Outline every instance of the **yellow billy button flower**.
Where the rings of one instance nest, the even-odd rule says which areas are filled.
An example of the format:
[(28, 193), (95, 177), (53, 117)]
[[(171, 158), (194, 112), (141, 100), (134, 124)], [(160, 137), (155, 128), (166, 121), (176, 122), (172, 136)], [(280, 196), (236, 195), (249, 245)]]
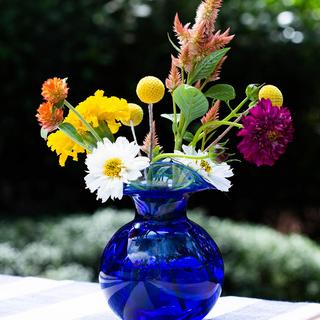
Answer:
[(142, 108), (138, 105), (133, 103), (128, 103), (129, 111), (129, 115), (130, 113), (129, 119), (123, 119), (121, 120), (122, 124), (127, 126), (131, 126), (131, 121), (132, 123), (132, 125), (135, 126), (139, 125), (142, 121), (143, 117), (143, 112)]
[(147, 76), (143, 78), (142, 78), (139, 82), (136, 89), (136, 92), (138, 96), (141, 101), (147, 104), (153, 104), (159, 102), (163, 97), (165, 92), (165, 88), (164, 85), (161, 80), (153, 76)]
[(262, 87), (259, 92), (259, 100), (264, 99), (270, 99), (273, 106), (276, 106), (281, 107), (283, 104), (283, 96), (281, 92), (276, 86), (270, 85), (266, 85)]

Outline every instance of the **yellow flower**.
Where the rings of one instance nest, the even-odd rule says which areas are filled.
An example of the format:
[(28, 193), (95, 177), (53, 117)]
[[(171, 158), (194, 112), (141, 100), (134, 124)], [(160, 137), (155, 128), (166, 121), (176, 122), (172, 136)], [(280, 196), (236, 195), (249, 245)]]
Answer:
[[(94, 96), (91, 96), (77, 106), (76, 109), (84, 118), (87, 122), (95, 128), (99, 126), (99, 121), (106, 121), (110, 130), (113, 134), (116, 133), (121, 125), (120, 121), (126, 121), (129, 119), (130, 113), (127, 101), (116, 97), (109, 97), (104, 96), (104, 91), (100, 90), (96, 91)], [(77, 117), (74, 113), (70, 112), (65, 121), (70, 123), (76, 128), (78, 132), (82, 133), (87, 131), (86, 127), (82, 123)]]
[(266, 85), (262, 87), (259, 92), (259, 100), (264, 99), (270, 99), (273, 106), (276, 106), (281, 107), (283, 104), (283, 96), (281, 92), (276, 86), (270, 85)]
[(139, 82), (136, 89), (136, 92), (140, 100), (145, 103), (150, 104), (156, 103), (160, 101), (163, 97), (165, 92), (165, 88), (164, 85), (161, 81), (161, 80), (155, 77), (151, 76), (147, 76), (147, 77), (142, 78)]
[(80, 153), (84, 153), (86, 149), (84, 149), (72, 140), (61, 131), (57, 131), (53, 133), (51, 133), (48, 137), (47, 144), (51, 149), (51, 150), (56, 152), (59, 157), (59, 162), (60, 166), (65, 166), (65, 163), (68, 157), (68, 156), (72, 157), (74, 161), (78, 161), (78, 154)]
[(142, 122), (143, 116), (143, 112), (142, 108), (138, 105), (133, 103), (128, 103), (130, 114), (129, 120), (123, 120), (121, 121), (123, 125), (130, 126), (131, 124), (131, 120), (134, 127), (138, 125)]
[[(99, 127), (99, 122), (104, 121), (107, 123), (110, 130), (113, 134), (116, 133), (121, 125), (121, 121), (128, 121), (130, 116), (129, 106), (126, 100), (115, 97), (109, 97), (104, 96), (104, 91), (100, 90), (96, 91), (94, 96), (89, 97), (75, 108), (84, 118), (88, 123), (94, 127)], [(59, 157), (59, 165), (64, 166), (68, 156), (72, 157), (76, 162), (78, 159), (78, 154), (87, 152), (85, 149), (77, 144), (61, 131), (58, 131), (49, 135), (47, 143), (51, 150), (56, 152)], [(72, 124), (80, 135), (85, 135), (88, 131), (87, 129), (74, 113), (71, 110), (63, 122)]]

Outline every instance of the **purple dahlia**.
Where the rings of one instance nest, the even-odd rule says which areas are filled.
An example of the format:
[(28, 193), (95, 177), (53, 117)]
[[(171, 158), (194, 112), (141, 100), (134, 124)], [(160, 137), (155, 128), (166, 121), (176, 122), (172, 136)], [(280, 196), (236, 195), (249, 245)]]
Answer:
[(238, 144), (238, 148), (246, 160), (257, 165), (257, 166), (266, 165), (272, 166), (286, 150), (287, 146), (293, 139), (293, 130), (292, 120), (290, 112), (287, 108), (272, 106), (270, 99), (262, 99), (258, 104), (249, 111), (249, 114), (242, 119), (243, 128), (239, 131), (238, 136), (243, 137), (242, 141)]

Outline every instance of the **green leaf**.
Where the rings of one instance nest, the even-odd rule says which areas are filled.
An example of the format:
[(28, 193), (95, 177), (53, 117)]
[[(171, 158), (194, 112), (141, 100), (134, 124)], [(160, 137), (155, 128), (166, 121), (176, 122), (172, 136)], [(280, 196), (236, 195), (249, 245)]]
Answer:
[(192, 141), (194, 136), (191, 132), (187, 131), (184, 135), (183, 139), (188, 142), (191, 142)]
[(48, 133), (49, 133), (47, 129), (41, 128), (40, 132), (41, 138), (44, 138), (42, 139), (47, 140)]
[(205, 92), (205, 96), (211, 98), (218, 100), (225, 101), (229, 101), (235, 99), (236, 96), (234, 88), (230, 85), (226, 84), (217, 84), (213, 86)]
[(105, 121), (99, 121), (99, 126), (93, 129), (97, 132), (97, 133), (102, 139), (106, 137), (107, 138), (112, 142), (116, 141), (115, 140), (113, 135), (110, 129)]
[(174, 90), (173, 95), (173, 99), (174, 101), (180, 109), (184, 117), (185, 125), (184, 123), (185, 128), (194, 120), (203, 116), (208, 110), (209, 105), (208, 101), (202, 92), (198, 89), (192, 86), (183, 84), (178, 87), (178, 88)]
[(154, 158), (161, 153), (161, 146), (158, 145), (154, 147), (153, 150), (152, 155), (153, 153), (153, 158)]
[(259, 92), (260, 88), (261, 90), (262, 84), (261, 86), (257, 84), (252, 84), (248, 85), (245, 92), (246, 92), (246, 96), (252, 101), (256, 101), (258, 100)]
[(77, 143), (82, 146), (84, 145), (84, 141), (82, 137), (77, 131), (75, 127), (71, 124), (67, 122), (63, 122), (63, 123), (59, 125), (59, 129), (63, 132), (71, 139)]
[(169, 33), (167, 33), (167, 36), (170, 43), (173, 47), (175, 49), (179, 52), (181, 51), (179, 47), (174, 43), (170, 37)]
[(212, 75), (218, 64), (225, 55), (230, 49), (231, 48), (226, 48), (218, 50), (217, 50), (212, 53), (199, 62), (191, 72), (189, 76), (188, 84), (192, 84), (197, 81), (203, 79), (205, 79)]
[(71, 124), (67, 122), (65, 122), (61, 124), (60, 123), (59, 127), (61, 130), (67, 133), (68, 133), (68, 135), (73, 137), (75, 139), (80, 140), (78, 141), (83, 142), (83, 140), (81, 136), (77, 131), (75, 127)]
[[(162, 117), (169, 120), (173, 122), (174, 118), (174, 114), (161, 114), (161, 118)], [(176, 114), (177, 123), (179, 123), (180, 119), (180, 114)]]
[(97, 140), (96, 139), (92, 134), (93, 133), (87, 132), (81, 136), (83, 140), (83, 141), (86, 145), (92, 147), (90, 148), (95, 148), (97, 144)]

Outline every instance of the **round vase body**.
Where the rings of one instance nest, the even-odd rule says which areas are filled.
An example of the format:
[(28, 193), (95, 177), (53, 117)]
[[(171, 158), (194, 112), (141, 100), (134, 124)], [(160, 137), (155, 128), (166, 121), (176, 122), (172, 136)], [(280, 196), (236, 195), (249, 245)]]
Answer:
[(113, 311), (120, 319), (129, 320), (192, 320), (203, 319), (213, 307), (220, 295), (224, 274), (223, 260), (215, 242), (205, 230), (187, 218), (186, 213), (187, 201), (191, 191), (202, 189), (205, 182), (198, 177), (192, 177), (180, 175), (175, 166), (173, 173), (183, 180), (194, 182), (187, 184), (190, 188), (148, 188), (143, 191), (130, 188), (124, 191), (134, 199), (136, 210), (135, 219), (117, 231), (107, 245), (102, 255), (99, 278), (100, 285), (105, 295), (108, 304)]

